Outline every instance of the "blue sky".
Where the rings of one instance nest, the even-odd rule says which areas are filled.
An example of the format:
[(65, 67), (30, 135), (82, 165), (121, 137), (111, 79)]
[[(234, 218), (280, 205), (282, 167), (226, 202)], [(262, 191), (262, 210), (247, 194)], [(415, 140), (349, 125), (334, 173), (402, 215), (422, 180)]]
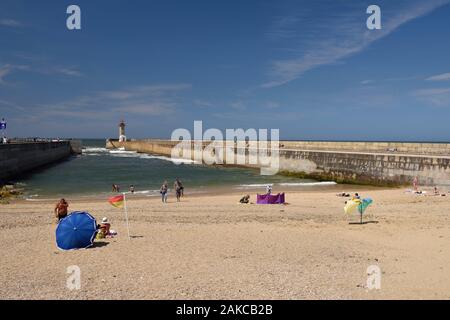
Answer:
[[(450, 0), (408, 1), (393, 0), (387, 1), (239, 1), (235, 0), (143, 1), (81, 1), (43, 1), (1, 0), (0, 5), (0, 116), (8, 118), (8, 136), (91, 137), (116, 137), (119, 119), (126, 119), (128, 137), (169, 137), (173, 130), (180, 127), (192, 130), (194, 120), (203, 120), (204, 128), (278, 128), (283, 139), (418, 140), (450, 140)], [(71, 4), (80, 5), (82, 14), (82, 31), (69, 31), (66, 27), (66, 7)], [(380, 5), (382, 15), (382, 30), (366, 29), (366, 8), (371, 4)]]

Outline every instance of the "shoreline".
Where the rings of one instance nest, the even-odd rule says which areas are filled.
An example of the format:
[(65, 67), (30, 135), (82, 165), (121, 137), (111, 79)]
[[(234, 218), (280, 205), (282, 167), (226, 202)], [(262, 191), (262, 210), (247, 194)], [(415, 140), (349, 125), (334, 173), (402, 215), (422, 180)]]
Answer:
[[(393, 190), (404, 189), (401, 187), (384, 187), (363, 185), (347, 184), (337, 184), (323, 185), (319, 184), (315, 185), (291, 186), (280, 186), (277, 182), (272, 190), (274, 194), (283, 192), (287, 194), (294, 193), (339, 192), (344, 192), (352, 193), (360, 191), (383, 190)], [(248, 193), (252, 195), (261, 194), (265, 194), (265, 186), (247, 186), (242, 187), (237, 184), (232, 186), (210, 186), (206, 188), (192, 188), (193, 191), (186, 191), (185, 195), (189, 197), (215, 196), (220, 195), (243, 195)], [(16, 202), (34, 202), (38, 203), (56, 201), (62, 198), (69, 199), (72, 201), (82, 201), (86, 202), (93, 201), (105, 201), (110, 197), (121, 193), (106, 192), (101, 194), (68, 194), (63, 196), (55, 195), (48, 195), (36, 197), (20, 197), (10, 200)], [(124, 192), (126, 196), (135, 199), (151, 199), (160, 197), (159, 192), (150, 192), (142, 193), (138, 189), (134, 195), (128, 191)], [(169, 197), (175, 197), (175, 192), (170, 188)]]

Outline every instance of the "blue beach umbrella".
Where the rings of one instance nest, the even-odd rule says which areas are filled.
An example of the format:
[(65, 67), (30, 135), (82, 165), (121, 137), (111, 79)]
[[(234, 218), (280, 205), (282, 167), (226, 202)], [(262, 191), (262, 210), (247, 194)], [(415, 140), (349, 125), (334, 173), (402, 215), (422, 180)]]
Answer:
[(60, 221), (56, 229), (56, 237), (57, 247), (62, 250), (69, 250), (86, 248), (92, 246), (97, 230), (97, 224), (95, 218), (86, 212), (74, 212), (69, 215)]

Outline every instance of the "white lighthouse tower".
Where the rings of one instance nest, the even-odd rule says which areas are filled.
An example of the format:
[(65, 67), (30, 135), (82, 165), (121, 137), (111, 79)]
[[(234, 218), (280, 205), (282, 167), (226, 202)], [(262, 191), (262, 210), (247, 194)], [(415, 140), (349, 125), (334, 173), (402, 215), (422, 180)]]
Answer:
[(125, 124), (124, 120), (121, 120), (119, 124), (119, 142), (126, 142), (127, 140), (125, 133)]

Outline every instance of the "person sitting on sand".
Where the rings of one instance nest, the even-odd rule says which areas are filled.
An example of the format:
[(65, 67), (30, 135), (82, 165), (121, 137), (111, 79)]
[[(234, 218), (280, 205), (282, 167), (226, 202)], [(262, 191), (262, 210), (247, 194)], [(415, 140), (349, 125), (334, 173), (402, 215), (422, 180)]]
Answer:
[(101, 239), (106, 238), (106, 236), (110, 235), (110, 228), (111, 226), (106, 216), (102, 220), (101, 224), (98, 227), (97, 239)]
[(357, 193), (356, 192), (352, 198), (352, 200), (360, 200), (361, 198), (359, 194)]
[(239, 202), (242, 204), (247, 204), (249, 203), (250, 195), (246, 194), (248, 195), (245, 195), (245, 196), (241, 198)]
[(58, 221), (58, 222), (62, 219), (66, 217), (68, 213), (68, 206), (69, 206), (67, 202), (63, 197), (56, 205), (54, 211), (56, 217)]

